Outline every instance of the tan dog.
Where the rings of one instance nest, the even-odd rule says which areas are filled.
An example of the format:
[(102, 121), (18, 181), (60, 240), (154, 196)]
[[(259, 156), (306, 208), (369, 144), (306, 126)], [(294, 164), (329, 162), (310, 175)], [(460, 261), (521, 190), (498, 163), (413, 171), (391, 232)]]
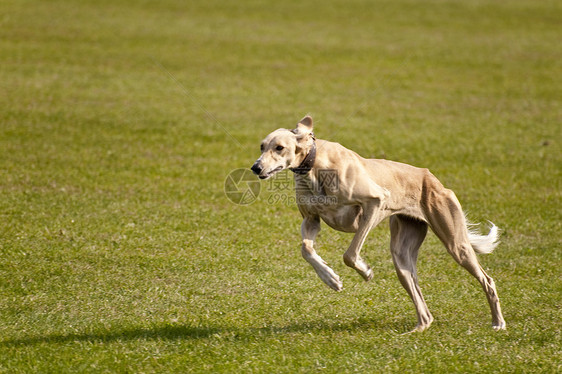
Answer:
[(373, 278), (373, 272), (360, 256), (360, 251), (369, 231), (384, 219), (390, 216), (391, 252), (399, 280), (411, 297), (417, 311), (418, 323), (414, 331), (422, 331), (428, 328), (433, 320), (425, 302), (418, 284), (416, 266), (418, 251), (426, 235), (429, 226), (443, 243), (454, 259), (479, 281), (485, 291), (491, 310), (493, 327), (496, 331), (506, 328), (494, 282), (484, 271), (478, 261), (475, 253), (490, 253), (497, 244), (497, 227), (493, 225), (487, 237), (470, 232), (462, 209), (454, 193), (445, 187), (427, 170), (387, 160), (365, 159), (337, 143), (314, 139), (312, 118), (308, 116), (300, 120), (295, 130), (279, 129), (266, 136), (261, 145), (261, 155), (252, 167), (252, 171), (263, 180), (286, 168), (295, 172), (295, 186), (298, 207), (304, 219), (301, 227), (303, 256), (327, 285), (337, 291), (342, 290), (342, 283), (339, 277), (314, 250), (314, 241), (320, 229), (320, 219), (336, 230), (355, 233), (352, 242), (343, 257), (345, 264), (354, 269), (367, 281)]

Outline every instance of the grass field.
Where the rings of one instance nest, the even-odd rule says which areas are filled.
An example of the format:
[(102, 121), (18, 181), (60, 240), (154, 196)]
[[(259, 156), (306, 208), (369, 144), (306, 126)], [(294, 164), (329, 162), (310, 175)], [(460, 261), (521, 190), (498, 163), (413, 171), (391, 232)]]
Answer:
[[(252, 372), (275, 373), (316, 372), (386, 372), (423, 373), (468, 372), (553, 373), (562, 371), (561, 187), (562, 155), (562, 56), (559, 1), (447, 1), (199, 1), (64, 1), (2, 0), (0, 12), (0, 373), (153, 372)], [(352, 236), (322, 227), (318, 251), (344, 280), (344, 290), (338, 294), (325, 287), (300, 255), (300, 217), (296, 205), (271, 198), (271, 194), (292, 195), (263, 181), (258, 201), (242, 207), (228, 201), (222, 188), (230, 170), (249, 167), (258, 156), (260, 139), (275, 128), (293, 126), (306, 112), (314, 115), (317, 137), (337, 141), (366, 157), (387, 158), (428, 168), (456, 193), (473, 222), (494, 221), (503, 231), (499, 248), (479, 261), (496, 281), (508, 329), (495, 334), (485, 297), (478, 283), (453, 261), (432, 233), (425, 242), (419, 260), (420, 285), (436, 321), (425, 333), (401, 335), (416, 326), (414, 307), (395, 276), (389, 250), (387, 223), (372, 231), (362, 252), (375, 271), (375, 278), (367, 284), (340, 259)]]

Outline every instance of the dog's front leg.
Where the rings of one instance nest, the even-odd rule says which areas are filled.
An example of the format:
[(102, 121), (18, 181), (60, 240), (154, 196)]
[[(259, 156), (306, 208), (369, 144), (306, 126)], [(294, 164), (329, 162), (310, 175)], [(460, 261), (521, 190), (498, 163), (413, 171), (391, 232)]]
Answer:
[(320, 221), (318, 217), (311, 218), (305, 217), (301, 225), (302, 243), (302, 255), (306, 261), (310, 263), (322, 281), (328, 285), (328, 286), (336, 291), (342, 291), (342, 283), (339, 277), (316, 252), (314, 248), (314, 242), (317, 235), (320, 230)]
[(363, 213), (358, 228), (350, 245), (343, 257), (345, 264), (354, 269), (367, 281), (371, 280), (373, 277), (373, 272), (369, 265), (360, 257), (360, 252), (369, 231), (375, 226), (383, 220), (385, 216), (380, 208), (380, 199), (374, 199), (374, 200), (363, 206)]

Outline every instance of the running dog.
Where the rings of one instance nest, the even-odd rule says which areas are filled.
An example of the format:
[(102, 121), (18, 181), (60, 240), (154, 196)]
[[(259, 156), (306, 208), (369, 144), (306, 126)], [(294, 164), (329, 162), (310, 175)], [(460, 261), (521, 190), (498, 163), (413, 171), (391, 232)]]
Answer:
[(263, 180), (287, 168), (295, 173), (296, 202), (303, 219), (301, 227), (302, 241), (302, 256), (314, 269), (323, 282), (336, 291), (342, 291), (342, 283), (339, 277), (316, 252), (314, 248), (315, 239), (320, 230), (320, 219), (336, 230), (355, 234), (349, 247), (343, 255), (344, 264), (356, 270), (367, 282), (373, 278), (373, 271), (360, 255), (361, 248), (370, 230), (386, 218), (390, 217), (391, 253), (399, 280), (410, 296), (416, 308), (418, 323), (414, 331), (423, 331), (431, 325), (433, 318), (429, 311), (418, 284), (416, 265), (419, 249), (425, 237), (429, 226), (445, 246), (449, 254), (464, 268), (479, 281), (487, 297), (492, 316), (492, 325), (495, 330), (504, 330), (506, 326), (501, 310), (498, 296), (493, 279), (485, 273), (478, 261), (475, 253), (491, 253), (498, 243), (498, 229), (493, 223), (489, 235), (479, 235), (471, 231), (460, 204), (453, 191), (445, 188), (435, 176), (425, 169), (383, 159), (366, 159), (337, 143), (316, 139), (313, 133), (313, 119), (306, 115), (293, 130), (279, 129), (269, 134), (261, 143), (261, 155), (250, 169)]

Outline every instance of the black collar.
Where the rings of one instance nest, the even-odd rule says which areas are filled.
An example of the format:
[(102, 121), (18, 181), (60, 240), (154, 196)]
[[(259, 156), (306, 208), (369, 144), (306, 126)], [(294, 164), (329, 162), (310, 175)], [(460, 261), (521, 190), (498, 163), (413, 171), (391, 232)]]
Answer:
[(315, 162), (316, 156), (316, 143), (313, 137), (313, 141), (312, 146), (308, 154), (307, 155), (298, 167), (294, 168), (289, 168), (289, 171), (290, 170), (296, 174), (303, 175), (307, 174), (313, 167)]

